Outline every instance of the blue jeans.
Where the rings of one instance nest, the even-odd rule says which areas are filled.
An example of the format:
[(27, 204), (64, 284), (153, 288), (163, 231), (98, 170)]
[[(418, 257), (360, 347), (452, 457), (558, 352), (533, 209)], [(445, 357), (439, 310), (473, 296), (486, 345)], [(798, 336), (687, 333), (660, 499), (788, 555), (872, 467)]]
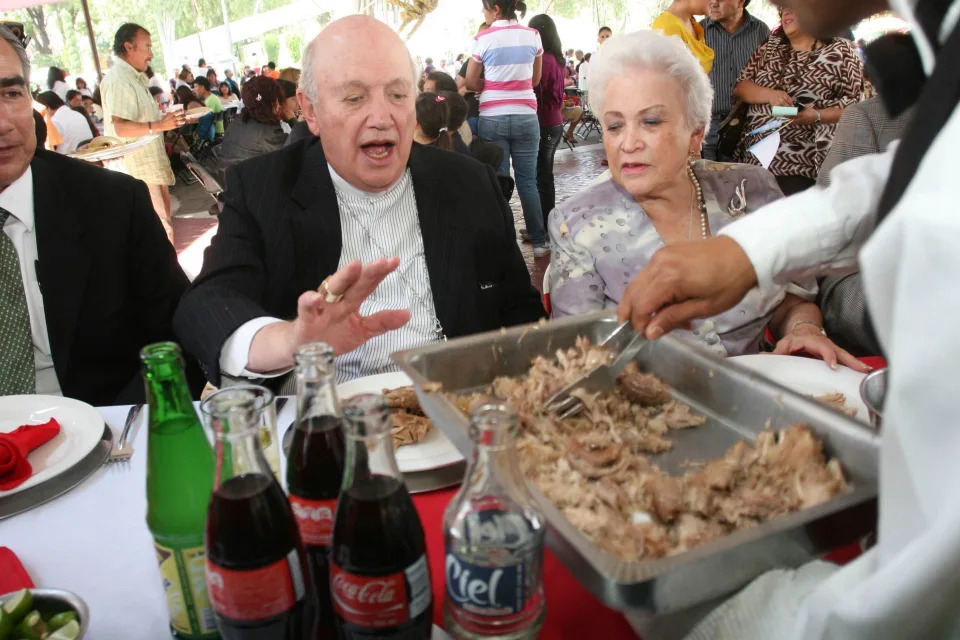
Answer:
[(467, 120), (472, 133), (475, 137), (479, 137), (478, 126), (479, 117), (468, 117)]
[(513, 162), (516, 185), (520, 198), (527, 230), (534, 245), (541, 245), (547, 242), (547, 238), (537, 183), (537, 166), (540, 143), (540, 129), (537, 115), (525, 115), (481, 116), (479, 122), (479, 135), (482, 140), (500, 147), (504, 152), (504, 158), (498, 173), (509, 174), (511, 157)]

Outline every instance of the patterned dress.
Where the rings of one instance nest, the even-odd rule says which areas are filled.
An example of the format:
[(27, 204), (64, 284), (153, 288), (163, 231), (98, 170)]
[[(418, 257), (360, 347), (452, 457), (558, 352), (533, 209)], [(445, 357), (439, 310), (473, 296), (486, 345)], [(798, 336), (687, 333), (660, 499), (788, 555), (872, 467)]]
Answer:
[[(550, 215), (550, 235), (553, 247), (550, 277), (550, 290), (554, 318), (616, 309), (628, 284), (650, 261), (654, 253), (665, 245), (642, 208), (630, 194), (611, 178), (587, 188), (557, 207)], [(766, 300), (755, 287), (736, 307), (709, 319), (696, 321), (691, 331), (678, 331), (673, 333), (722, 356), (756, 353), (770, 318), (788, 292), (811, 301), (816, 295), (816, 282), (812, 280), (799, 285), (788, 284)], [(744, 181), (748, 213), (782, 197), (774, 177), (764, 169), (747, 165), (698, 161), (693, 168), (702, 188), (711, 232), (715, 236), (718, 231), (736, 219), (728, 210), (737, 188)]]
[[(741, 74), (737, 82), (749, 80), (762, 87), (784, 91), (805, 107), (820, 110), (835, 107), (844, 108), (859, 101), (863, 91), (863, 69), (855, 48), (849, 41), (837, 37), (810, 51), (798, 51), (793, 49), (785, 35), (778, 29), (772, 33), (768, 42), (759, 47)], [(768, 170), (776, 176), (801, 176), (815, 180), (832, 141), (837, 125), (822, 124), (817, 125), (787, 126), (780, 130), (781, 145)], [(774, 120), (771, 104), (751, 104), (748, 109), (743, 138), (735, 155), (738, 162), (759, 165), (758, 159), (746, 149), (767, 136), (770, 132), (749, 136), (745, 134)]]

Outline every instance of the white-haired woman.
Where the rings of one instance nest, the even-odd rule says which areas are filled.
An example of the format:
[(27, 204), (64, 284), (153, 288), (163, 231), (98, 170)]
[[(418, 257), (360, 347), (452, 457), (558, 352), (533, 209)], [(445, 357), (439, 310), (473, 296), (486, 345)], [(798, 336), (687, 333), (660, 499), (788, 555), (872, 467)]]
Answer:
[[(663, 245), (704, 240), (739, 217), (783, 196), (773, 176), (761, 167), (696, 160), (710, 119), (713, 90), (700, 64), (679, 39), (654, 31), (642, 31), (611, 38), (593, 58), (590, 81), (592, 105), (604, 128), (604, 144), (612, 176), (589, 187), (557, 207), (550, 217), (550, 235), (555, 245), (551, 269), (551, 297), (555, 317), (616, 308), (627, 285)], [(820, 310), (811, 301), (816, 293), (815, 281), (785, 285), (776, 293), (753, 291), (736, 307), (720, 315), (695, 323), (683, 336), (725, 356), (757, 352), (768, 326), (777, 341), (777, 353), (806, 352), (821, 357), (833, 367), (838, 362), (865, 371), (865, 366), (829, 340), (823, 332)]]

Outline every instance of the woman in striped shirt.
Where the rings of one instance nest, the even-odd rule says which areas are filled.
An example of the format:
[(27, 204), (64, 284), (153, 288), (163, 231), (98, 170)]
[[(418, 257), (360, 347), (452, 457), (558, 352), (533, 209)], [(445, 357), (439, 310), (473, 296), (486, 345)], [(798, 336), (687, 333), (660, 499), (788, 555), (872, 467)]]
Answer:
[(534, 246), (534, 257), (546, 257), (550, 252), (537, 185), (537, 164), (540, 140), (540, 131), (534, 87), (541, 81), (543, 49), (539, 32), (519, 24), (517, 14), (521, 17), (526, 13), (525, 3), (517, 0), (483, 0), (483, 15), (489, 28), (476, 36), (466, 78), (467, 88), (480, 94), (479, 137), (484, 141), (498, 146), (504, 151), (504, 159), (499, 169), (500, 173), (509, 173), (512, 157), (517, 188), (520, 196), (527, 231)]

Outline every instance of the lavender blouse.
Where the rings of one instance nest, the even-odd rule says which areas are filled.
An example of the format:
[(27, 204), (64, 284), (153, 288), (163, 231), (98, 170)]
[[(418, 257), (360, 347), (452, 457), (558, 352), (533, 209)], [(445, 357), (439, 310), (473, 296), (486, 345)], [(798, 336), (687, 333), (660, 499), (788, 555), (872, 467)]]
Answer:
[[(616, 308), (628, 284), (664, 244), (656, 229), (634, 198), (611, 178), (585, 189), (557, 207), (549, 216), (549, 230), (553, 248), (550, 272), (550, 292), (554, 318)], [(783, 286), (776, 295), (765, 299), (753, 288), (736, 307), (709, 319), (696, 321), (691, 331), (676, 331), (675, 335), (699, 344), (722, 356), (756, 353), (772, 313), (789, 292), (810, 301), (817, 293), (816, 280)], [(783, 196), (772, 174), (761, 168), (749, 165), (698, 161), (693, 168), (702, 188), (712, 235), (739, 217), (730, 212), (731, 203), (740, 203), (735, 190), (743, 183), (747, 214)]]

